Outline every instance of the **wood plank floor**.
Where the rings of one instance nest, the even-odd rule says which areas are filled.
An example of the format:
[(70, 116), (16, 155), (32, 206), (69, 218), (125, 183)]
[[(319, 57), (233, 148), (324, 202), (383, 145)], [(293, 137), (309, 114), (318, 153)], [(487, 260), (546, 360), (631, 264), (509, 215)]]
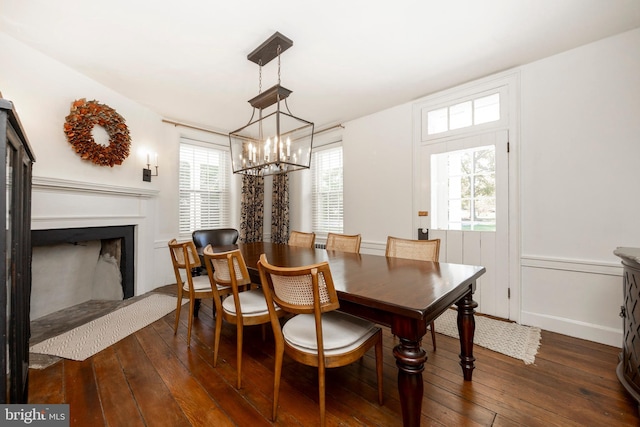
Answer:
[[(187, 310), (183, 310), (178, 335), (173, 334), (174, 312), (83, 362), (62, 360), (42, 370), (30, 369), (29, 388), (30, 403), (69, 403), (72, 426), (309, 426), (319, 424), (316, 370), (285, 358), (278, 419), (274, 424), (270, 421), (273, 373), (273, 339), (269, 334), (263, 343), (260, 327), (246, 327), (242, 390), (235, 390), (235, 326), (224, 324), (217, 368), (212, 367), (213, 318), (211, 304), (208, 300), (195, 321), (191, 347), (186, 346)], [(476, 366), (472, 382), (464, 382), (458, 362), (459, 344), (455, 339), (437, 334), (437, 352), (431, 351), (430, 339), (425, 342), (429, 355), (425, 368), (422, 426), (640, 426), (637, 405), (619, 383), (615, 374), (619, 349), (544, 331), (541, 348), (533, 365), (475, 346)], [(329, 370), (327, 376), (327, 426), (401, 426), (401, 413), (397, 389), (397, 370), (391, 349), (397, 342), (385, 327), (384, 381), (385, 401), (383, 407), (377, 404), (373, 353), (347, 367)]]

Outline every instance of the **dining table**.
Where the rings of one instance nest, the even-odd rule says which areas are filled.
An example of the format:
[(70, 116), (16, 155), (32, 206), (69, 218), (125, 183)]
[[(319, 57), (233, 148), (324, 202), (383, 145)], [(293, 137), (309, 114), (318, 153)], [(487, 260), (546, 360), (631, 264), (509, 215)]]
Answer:
[[(474, 312), (477, 304), (473, 299), (477, 280), (485, 271), (484, 267), (471, 265), (402, 259), (370, 254), (358, 254), (314, 248), (304, 248), (266, 242), (254, 242), (235, 245), (242, 253), (254, 283), (261, 283), (257, 265), (261, 255), (265, 254), (268, 262), (279, 267), (296, 267), (328, 262), (339, 299), (340, 310), (388, 327), (399, 340), (393, 351), (398, 371), (398, 389), (404, 426), (420, 426), (423, 391), (422, 373), (428, 354), (422, 346), (422, 339), (427, 332), (427, 326), (446, 310), (453, 306), (457, 307), (457, 321), (461, 350), (459, 356), (464, 380), (471, 381), (475, 363), (473, 352), (473, 340), (475, 328)], [(213, 248), (218, 252), (226, 248)]]

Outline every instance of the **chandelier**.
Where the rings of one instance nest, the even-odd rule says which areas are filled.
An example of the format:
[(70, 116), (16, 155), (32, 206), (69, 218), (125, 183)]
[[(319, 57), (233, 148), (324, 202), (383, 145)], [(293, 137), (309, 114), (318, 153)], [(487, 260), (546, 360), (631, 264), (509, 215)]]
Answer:
[[(285, 100), (293, 92), (282, 86), (280, 80), (281, 54), (293, 45), (293, 41), (277, 32), (248, 55), (247, 59), (259, 65), (259, 95), (248, 101), (254, 109), (247, 125), (229, 134), (233, 173), (262, 176), (279, 174), (302, 169), (309, 169), (314, 129), (313, 123), (292, 115)], [(278, 83), (262, 93), (262, 67), (275, 58), (278, 60)], [(275, 110), (271, 111), (266, 110), (275, 105)], [(254, 121), (257, 110), (259, 116)], [(283, 105), (287, 112), (282, 110)]]

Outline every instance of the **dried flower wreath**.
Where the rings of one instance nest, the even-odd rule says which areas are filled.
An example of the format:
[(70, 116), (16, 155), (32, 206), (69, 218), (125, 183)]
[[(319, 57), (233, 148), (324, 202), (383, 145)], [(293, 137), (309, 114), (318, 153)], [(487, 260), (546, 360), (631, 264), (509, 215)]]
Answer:
[[(94, 100), (87, 102), (85, 98), (76, 100), (72, 103), (70, 113), (66, 118), (64, 130), (69, 142), (82, 159), (90, 160), (95, 164), (102, 166), (108, 166), (121, 165), (129, 154), (130, 140), (129, 131), (122, 116), (109, 106), (101, 104)], [(109, 145), (107, 146), (96, 143), (92, 134), (92, 130), (95, 125), (99, 125), (105, 129), (109, 137)]]

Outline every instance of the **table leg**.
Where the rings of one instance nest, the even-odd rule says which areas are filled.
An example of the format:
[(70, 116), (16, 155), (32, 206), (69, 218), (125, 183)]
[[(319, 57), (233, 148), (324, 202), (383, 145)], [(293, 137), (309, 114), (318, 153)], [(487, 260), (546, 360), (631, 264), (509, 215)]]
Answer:
[(427, 357), (426, 351), (420, 347), (421, 341), (415, 341), (399, 337), (400, 344), (395, 347), (393, 351), (398, 369), (398, 387), (402, 411), (403, 421), (403, 426), (420, 426), (421, 408), (423, 394), (423, 381), (422, 374)]
[(473, 355), (473, 342), (475, 330), (475, 321), (474, 317), (475, 309), (478, 305), (472, 298), (472, 293), (470, 292), (456, 303), (458, 310), (457, 323), (460, 339), (461, 351), (460, 356), (460, 364), (463, 370), (464, 380), (471, 381), (473, 369), (475, 368), (474, 364), (475, 358)]

